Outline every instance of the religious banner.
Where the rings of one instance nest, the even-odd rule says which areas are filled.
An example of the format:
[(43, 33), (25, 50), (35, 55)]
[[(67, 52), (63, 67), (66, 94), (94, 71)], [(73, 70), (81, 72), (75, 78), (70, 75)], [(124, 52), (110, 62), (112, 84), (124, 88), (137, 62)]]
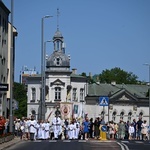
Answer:
[(61, 115), (62, 119), (71, 119), (72, 117), (73, 108), (73, 104), (72, 103), (64, 102), (62, 103), (60, 103), (60, 107)]
[(73, 107), (73, 118), (81, 118), (82, 117), (83, 107), (82, 109), (82, 104), (78, 102), (74, 102)]

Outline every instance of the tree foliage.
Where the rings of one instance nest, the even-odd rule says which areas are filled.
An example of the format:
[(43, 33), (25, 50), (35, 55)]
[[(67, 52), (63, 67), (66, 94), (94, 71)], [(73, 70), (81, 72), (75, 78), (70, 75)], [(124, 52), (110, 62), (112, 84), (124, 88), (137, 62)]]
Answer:
[(109, 70), (107, 69), (102, 71), (102, 73), (92, 76), (94, 77), (86, 76), (86, 73), (84, 73), (84, 72), (80, 75), (85, 76), (87, 77), (88, 81), (88, 83), (100, 82), (101, 83), (112, 83), (110, 82), (114, 81), (118, 84), (123, 84), (121, 83), (128, 84), (138, 84), (139, 81), (137, 80), (138, 78), (136, 75), (131, 72), (127, 72), (117, 67), (113, 68)]
[(14, 110), (14, 114), (15, 116), (20, 118), (27, 115), (27, 93), (25, 85), (18, 83), (14, 82), (13, 92), (13, 96), (16, 101), (18, 101), (19, 105), (18, 109), (16, 110)]
[(110, 82), (114, 81), (119, 84), (123, 84), (121, 83), (128, 84), (137, 84), (138, 80), (137, 81), (138, 77), (131, 72), (127, 72), (121, 69), (116, 67), (117, 68), (114, 68), (110, 70), (106, 69), (107, 70), (103, 70), (101, 74), (99, 74), (99, 81), (103, 83), (112, 83)]

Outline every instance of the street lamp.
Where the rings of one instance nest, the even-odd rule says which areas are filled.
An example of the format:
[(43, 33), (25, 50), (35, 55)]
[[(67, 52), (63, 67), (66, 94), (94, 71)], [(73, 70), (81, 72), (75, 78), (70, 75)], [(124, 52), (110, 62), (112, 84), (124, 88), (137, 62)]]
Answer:
[[(149, 70), (149, 82), (148, 80), (149, 84), (148, 82), (149, 90), (148, 88), (149, 94), (149, 127), (150, 125), (150, 64), (146, 63), (144, 65), (148, 66)], [(150, 138), (150, 135), (149, 136)]]
[(47, 15), (43, 17), (42, 16), (41, 25), (41, 105), (40, 103), (41, 106), (40, 119), (43, 120), (45, 119), (45, 116), (42, 114), (44, 114), (43, 110), (42, 106), (43, 108), (43, 102), (45, 101), (44, 98), (44, 87), (45, 89), (44, 84), (44, 69), (45, 71), (44, 66), (45, 57), (44, 54), (44, 20), (45, 18), (49, 18), (53, 16)]
[(53, 42), (53, 40), (47, 40), (49, 41), (45, 41), (44, 44), (44, 51), (43, 55), (44, 53), (44, 58), (43, 71), (43, 88), (44, 86), (43, 92), (44, 90), (43, 95), (43, 101), (44, 99), (43, 103), (44, 107), (45, 105), (45, 93), (46, 79), (45, 71), (46, 67), (46, 60), (45, 62), (46, 58), (46, 43), (51, 42)]

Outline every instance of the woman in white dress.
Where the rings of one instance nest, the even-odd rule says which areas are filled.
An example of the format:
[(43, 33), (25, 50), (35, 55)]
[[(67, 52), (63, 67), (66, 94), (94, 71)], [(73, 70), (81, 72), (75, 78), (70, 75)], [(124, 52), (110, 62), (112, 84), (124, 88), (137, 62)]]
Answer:
[(144, 121), (141, 125), (142, 129), (141, 132), (142, 136), (142, 140), (146, 140), (146, 136), (148, 132), (147, 123), (147, 121), (145, 119)]

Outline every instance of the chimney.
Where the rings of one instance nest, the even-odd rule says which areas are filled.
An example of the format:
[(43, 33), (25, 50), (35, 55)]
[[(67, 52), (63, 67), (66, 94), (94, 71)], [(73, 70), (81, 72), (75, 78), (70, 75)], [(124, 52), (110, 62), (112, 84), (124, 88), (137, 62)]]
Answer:
[(92, 80), (92, 74), (93, 73), (89, 72), (89, 76)]
[(111, 85), (115, 86), (116, 85), (116, 81), (111, 81)]
[(77, 74), (77, 69), (73, 68), (72, 70), (72, 74)]

